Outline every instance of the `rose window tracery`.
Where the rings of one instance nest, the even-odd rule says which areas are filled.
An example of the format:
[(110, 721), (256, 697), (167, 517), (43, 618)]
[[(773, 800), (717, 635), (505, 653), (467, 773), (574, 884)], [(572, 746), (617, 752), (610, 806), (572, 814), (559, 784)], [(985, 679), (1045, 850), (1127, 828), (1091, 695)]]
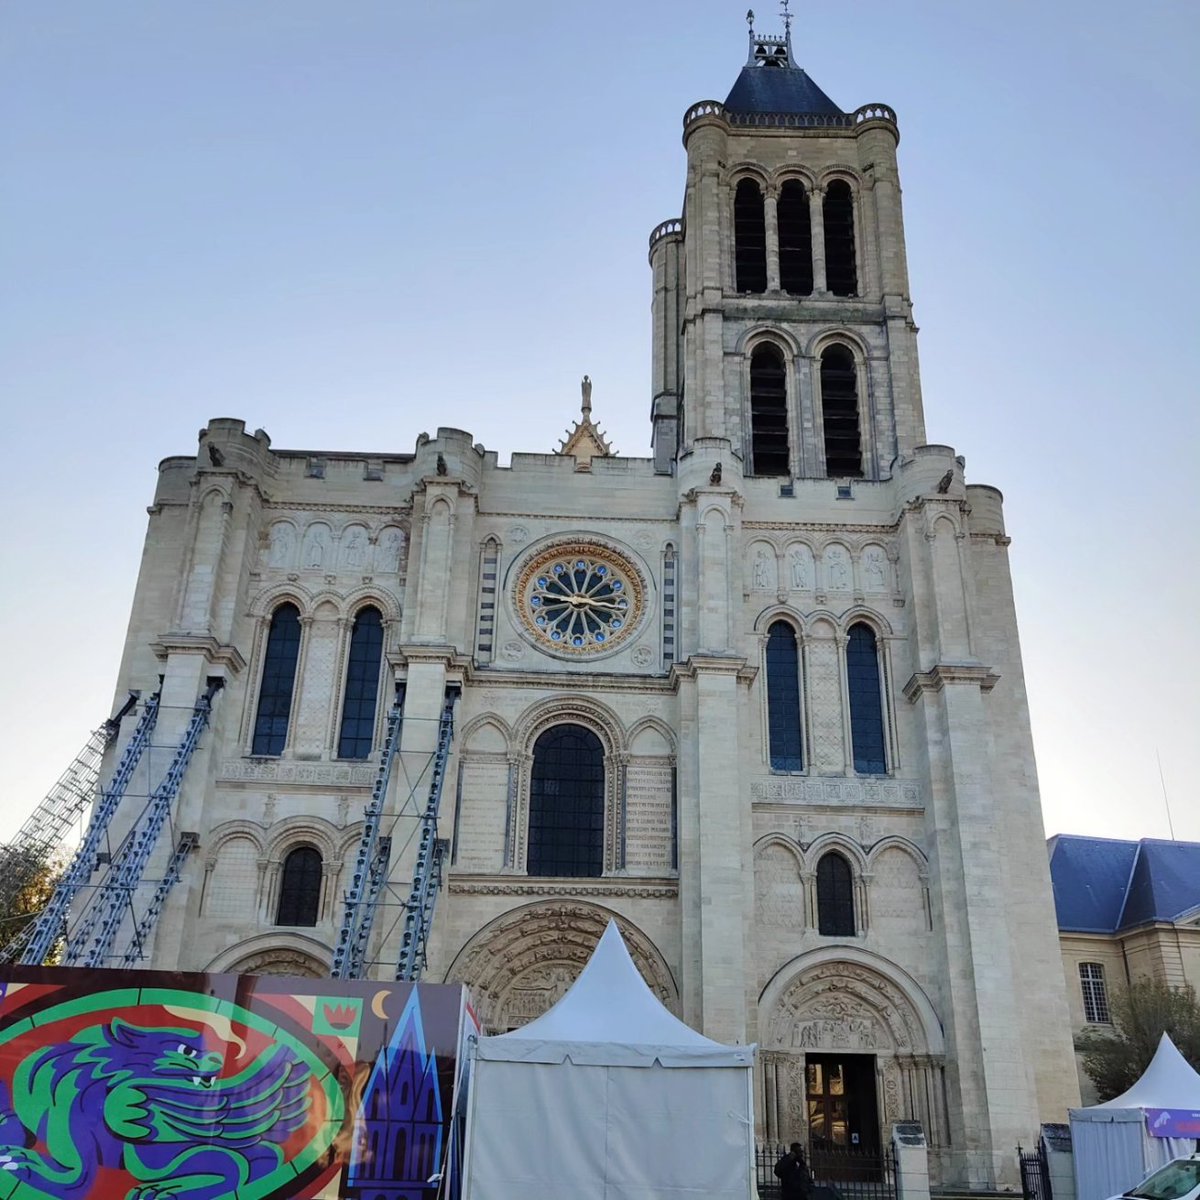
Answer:
[(523, 624), (542, 646), (567, 655), (593, 655), (616, 647), (631, 633), (641, 615), (643, 590), (638, 572), (627, 560), (608, 548), (586, 543), (562, 545), (537, 555), (521, 573), (514, 599)]

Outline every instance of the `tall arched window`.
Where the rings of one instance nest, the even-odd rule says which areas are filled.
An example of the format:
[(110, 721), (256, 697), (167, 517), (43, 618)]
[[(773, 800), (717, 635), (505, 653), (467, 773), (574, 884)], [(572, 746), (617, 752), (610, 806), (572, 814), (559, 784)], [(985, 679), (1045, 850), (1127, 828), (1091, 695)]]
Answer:
[(575, 724), (560, 724), (542, 733), (535, 742), (531, 778), (527, 862), (527, 873), (540, 876), (597, 877), (603, 873), (604, 811), (604, 754), (601, 742), (594, 732)]
[(831, 851), (822, 856), (818, 863), (816, 884), (817, 888), (818, 932), (826, 936), (853, 936), (855, 932), (852, 871), (849, 864), (843, 855)]
[(313, 846), (300, 846), (289, 852), (284, 861), (275, 924), (290, 926), (316, 926), (319, 914), (323, 863), (321, 853)]
[(827, 185), (823, 202), (823, 217), (826, 265), (826, 285), (829, 292), (843, 297), (857, 294), (857, 280), (854, 223), (854, 207), (853, 194), (849, 184), (843, 180), (834, 180)]
[(252, 753), (256, 755), (280, 755), (286, 743), (301, 635), (298, 609), (294, 604), (285, 603), (274, 611), (268, 636), (252, 743)]
[(356, 616), (352, 630), (340, 729), (338, 756), (345, 759), (367, 758), (372, 753), (383, 642), (383, 627), (381, 613), (372, 606), (361, 610)]
[(863, 473), (857, 385), (857, 372), (854, 358), (847, 346), (837, 344), (829, 346), (822, 354), (820, 370), (821, 396), (826, 472), (829, 477), (860, 477)]
[(795, 295), (811, 295), (813, 290), (812, 235), (809, 199), (802, 182), (794, 179), (783, 182), (777, 202), (777, 219), (780, 266), (780, 283), (783, 290)]
[(786, 371), (782, 355), (777, 347), (765, 344), (756, 347), (751, 356), (750, 369), (751, 460), (751, 472), (758, 476), (789, 475), (789, 457)]
[(766, 651), (766, 664), (769, 754), (771, 769), (785, 771), (799, 771), (803, 769), (798, 649), (795, 633), (791, 625), (784, 621), (776, 621), (769, 627)]
[(766, 291), (767, 281), (765, 217), (762, 192), (755, 181), (744, 177), (737, 185), (734, 198), (735, 284), (737, 292), (761, 293)]
[(880, 667), (876, 634), (867, 624), (857, 623), (850, 628), (846, 650), (846, 660), (854, 768), (858, 772), (868, 774), (884, 774), (887, 770)]

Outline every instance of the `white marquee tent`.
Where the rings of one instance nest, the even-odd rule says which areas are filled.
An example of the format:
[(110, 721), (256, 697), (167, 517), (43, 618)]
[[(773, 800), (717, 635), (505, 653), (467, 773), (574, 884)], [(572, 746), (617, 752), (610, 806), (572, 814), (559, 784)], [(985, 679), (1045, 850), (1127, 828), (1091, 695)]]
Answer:
[(1156, 1137), (1151, 1126), (1164, 1127), (1163, 1113), (1200, 1115), (1200, 1075), (1189, 1064), (1164, 1032), (1154, 1057), (1139, 1080), (1127, 1092), (1106, 1102), (1085, 1108), (1069, 1110), (1078, 1200), (1105, 1200), (1130, 1188), (1154, 1168), (1193, 1151), (1198, 1143), (1194, 1137)]
[(753, 1195), (754, 1152), (752, 1098), (753, 1046), (726, 1046), (702, 1036), (672, 1015), (649, 990), (631, 959), (615, 923), (610, 922), (588, 964), (567, 993), (544, 1015), (512, 1033), (479, 1039), (469, 1101), (463, 1193), (466, 1200), (526, 1200), (530, 1197), (570, 1196), (574, 1200), (692, 1200), (701, 1195), (712, 1200), (746, 1200)]

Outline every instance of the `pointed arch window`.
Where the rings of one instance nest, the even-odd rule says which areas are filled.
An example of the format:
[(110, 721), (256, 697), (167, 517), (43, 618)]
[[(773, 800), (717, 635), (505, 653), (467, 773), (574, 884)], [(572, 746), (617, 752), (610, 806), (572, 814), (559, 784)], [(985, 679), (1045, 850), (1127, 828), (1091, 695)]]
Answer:
[(377, 608), (368, 607), (359, 611), (354, 621), (349, 651), (337, 757), (345, 759), (366, 759), (373, 747), (383, 645), (383, 626), (381, 613)]
[(816, 884), (817, 892), (818, 932), (825, 936), (854, 936), (855, 930), (853, 891), (853, 875), (850, 865), (842, 854), (831, 850), (818, 861)]
[(743, 178), (736, 186), (734, 200), (735, 272), (735, 288), (740, 293), (764, 293), (767, 285), (766, 238), (764, 203), (760, 187), (753, 179)]
[(857, 294), (857, 277), (854, 220), (854, 202), (852, 190), (847, 182), (839, 179), (828, 183), (823, 200), (823, 217), (826, 265), (826, 284), (828, 291), (835, 295), (850, 296)]
[(323, 862), (320, 852), (312, 846), (300, 846), (289, 852), (284, 861), (281, 877), (280, 891), (275, 924), (289, 926), (316, 926), (319, 915)]
[(811, 295), (813, 290), (812, 235), (809, 199), (802, 182), (792, 179), (783, 182), (777, 202), (777, 218), (780, 265), (780, 282), (782, 289), (793, 295)]
[(766, 651), (766, 664), (769, 756), (772, 770), (799, 771), (803, 769), (799, 667), (799, 659), (796, 636), (792, 626), (784, 621), (776, 621), (769, 627)]
[(887, 770), (885, 727), (884, 723), (879, 653), (876, 635), (867, 624), (858, 623), (850, 627), (846, 649), (846, 660), (854, 770), (864, 774), (885, 774)]
[(604, 815), (604, 751), (598, 736), (590, 730), (577, 724), (560, 724), (540, 734), (534, 745), (530, 795), (527, 871), (530, 875), (568, 877), (599, 877), (603, 871)]
[(277, 608), (272, 617), (266, 648), (252, 743), (252, 754), (257, 755), (276, 756), (282, 754), (287, 737), (301, 635), (299, 611), (293, 603), (284, 603)]
[(846, 345), (834, 344), (822, 352), (820, 369), (821, 399), (826, 473), (830, 478), (863, 476), (856, 363), (853, 355)]
[(750, 358), (751, 469), (755, 476), (785, 476), (789, 474), (789, 452), (786, 371), (782, 354), (775, 345), (766, 344), (756, 347)]

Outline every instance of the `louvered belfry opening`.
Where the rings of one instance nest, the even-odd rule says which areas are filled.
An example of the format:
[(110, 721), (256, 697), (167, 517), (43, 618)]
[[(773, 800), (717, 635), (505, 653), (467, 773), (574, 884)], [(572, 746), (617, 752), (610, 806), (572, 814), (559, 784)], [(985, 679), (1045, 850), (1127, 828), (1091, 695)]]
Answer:
[(740, 293), (764, 293), (767, 285), (766, 238), (764, 206), (762, 193), (757, 183), (750, 179), (742, 179), (737, 185), (734, 202), (735, 259), (736, 290)]
[(853, 196), (850, 186), (843, 180), (834, 180), (827, 187), (823, 203), (823, 215), (826, 267), (826, 284), (828, 291), (835, 295), (850, 296), (857, 294), (857, 277), (854, 230)]
[(845, 346), (835, 345), (826, 349), (821, 356), (820, 376), (826, 473), (829, 477), (861, 477), (863, 473), (858, 403), (856, 365), (852, 354)]
[(774, 345), (762, 345), (755, 349), (751, 357), (750, 373), (751, 443), (751, 471), (755, 476), (789, 475), (789, 459), (786, 372), (782, 355)]
[(782, 289), (793, 295), (811, 295), (813, 290), (812, 235), (809, 200), (802, 183), (793, 179), (783, 183), (777, 202), (777, 217), (780, 263), (780, 281)]

